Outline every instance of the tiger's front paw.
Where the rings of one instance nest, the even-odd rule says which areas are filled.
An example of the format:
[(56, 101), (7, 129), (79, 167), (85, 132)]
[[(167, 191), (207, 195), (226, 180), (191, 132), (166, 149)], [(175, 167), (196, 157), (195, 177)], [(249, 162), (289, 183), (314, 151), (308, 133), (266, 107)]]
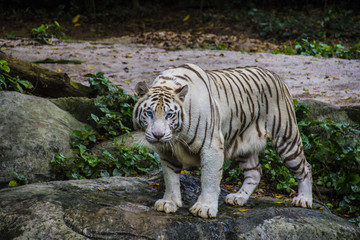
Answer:
[(218, 210), (217, 206), (214, 206), (210, 204), (205, 204), (198, 202), (197, 202), (190, 208), (190, 211), (194, 216), (198, 216), (204, 218), (212, 218), (216, 217)]
[(242, 194), (234, 193), (230, 193), (232, 194), (228, 194), (225, 199), (225, 202), (230, 205), (237, 205), (242, 206), (247, 202), (248, 198), (248, 196), (243, 196)]
[(298, 196), (293, 198), (292, 204), (295, 206), (306, 208), (312, 208), (312, 197), (307, 197), (304, 195), (300, 195)]
[(173, 201), (162, 199), (160, 199), (156, 201), (154, 207), (157, 211), (162, 211), (166, 213), (170, 213), (175, 212), (177, 211), (180, 206), (181, 208), (181, 204), (179, 205), (177, 204)]

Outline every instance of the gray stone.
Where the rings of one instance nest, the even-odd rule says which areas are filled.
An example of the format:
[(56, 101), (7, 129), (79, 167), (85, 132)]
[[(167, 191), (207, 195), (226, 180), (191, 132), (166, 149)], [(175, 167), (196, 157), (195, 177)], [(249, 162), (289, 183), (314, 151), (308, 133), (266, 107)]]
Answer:
[(78, 121), (68, 113), (60, 109), (56, 105), (45, 99), (15, 92), (0, 91), (0, 184), (5, 184), (12, 180), (13, 176), (12, 172), (14, 171), (27, 177), (30, 182), (39, 180), (43, 180), (49, 177), (49, 163), (55, 153), (61, 153), (67, 156), (71, 156), (71, 151), (70, 147), (72, 130), (81, 128), (84, 124)]
[(94, 105), (94, 100), (96, 100), (92, 98), (80, 97), (62, 97), (64, 98), (60, 98), (50, 99), (51, 103), (52, 102), (60, 108), (68, 112), (79, 121), (86, 123), (95, 127), (95, 122), (89, 119), (91, 113), (95, 114), (95, 115), (99, 116), (102, 114), (100, 110)]
[(333, 105), (315, 100), (304, 100), (303, 103), (305, 103), (307, 106), (310, 112), (309, 116), (309, 120), (317, 120), (321, 121), (325, 119), (333, 120), (333, 121), (350, 123), (353, 122), (349, 117), (344, 109), (338, 106)]
[(181, 176), (181, 188), (183, 196), (184, 205), (176, 214), (167, 214), (155, 211), (152, 207), (154, 203), (163, 193), (162, 175), (156, 174), (150, 178), (130, 177), (116, 177), (87, 180), (58, 181), (47, 183), (38, 183), (14, 188), (0, 189), (0, 234), (3, 239), (304, 239), (308, 240), (313, 239), (344, 239), (351, 240), (360, 238), (360, 229), (347, 221), (330, 213), (326, 210), (319, 210), (320, 205), (314, 204), (314, 209), (307, 209), (292, 207), (290, 203), (282, 199), (276, 199), (265, 197), (251, 198), (246, 208), (228, 206), (224, 204), (224, 197), (228, 192), (222, 190), (219, 202), (219, 214), (217, 218), (211, 219), (203, 219), (191, 216), (188, 209), (196, 200), (200, 186), (198, 177), (186, 175)]

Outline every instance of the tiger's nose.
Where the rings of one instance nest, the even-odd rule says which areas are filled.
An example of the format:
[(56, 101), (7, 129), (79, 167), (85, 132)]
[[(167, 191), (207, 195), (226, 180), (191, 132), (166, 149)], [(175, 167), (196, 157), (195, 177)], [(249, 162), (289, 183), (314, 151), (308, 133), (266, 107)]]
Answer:
[(165, 135), (165, 133), (159, 132), (154, 132), (152, 133), (155, 138), (159, 140)]

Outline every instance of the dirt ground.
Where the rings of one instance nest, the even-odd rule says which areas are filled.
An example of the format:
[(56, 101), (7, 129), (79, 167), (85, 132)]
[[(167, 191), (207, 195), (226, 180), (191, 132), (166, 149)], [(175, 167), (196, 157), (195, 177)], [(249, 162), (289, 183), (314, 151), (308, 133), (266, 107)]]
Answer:
[(360, 105), (360, 60), (347, 60), (332, 58), (324, 58), (300, 56), (276, 55), (269, 53), (250, 53), (231, 51), (223, 51), (192, 49), (187, 49), (175, 51), (171, 51), (151, 46), (131, 43), (131, 37), (111, 38), (94, 41), (64, 41), (55, 43), (51, 45), (41, 45), (29, 39), (6, 40), (0, 39), (1, 51), (27, 61), (34, 61), (49, 58), (55, 59), (78, 60), (83, 61), (81, 65), (67, 64), (40, 64), (54, 71), (67, 73), (72, 80), (87, 85), (87, 78), (83, 77), (87, 73), (103, 72), (115, 83), (122, 86), (127, 92), (132, 93), (136, 82), (145, 81), (149, 83), (162, 71), (171, 66), (176, 66), (185, 63), (194, 63), (205, 69), (219, 69), (240, 66), (259, 66), (274, 71), (282, 77), (288, 85), (294, 98), (301, 100), (306, 99), (314, 99), (340, 106), (349, 105)]

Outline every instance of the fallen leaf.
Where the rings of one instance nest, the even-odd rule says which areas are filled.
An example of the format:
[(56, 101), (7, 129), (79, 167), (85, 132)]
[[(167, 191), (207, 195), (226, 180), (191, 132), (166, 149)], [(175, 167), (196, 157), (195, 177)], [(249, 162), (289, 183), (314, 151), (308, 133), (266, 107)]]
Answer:
[(284, 202), (274, 202), (277, 204), (284, 204)]
[(240, 209), (239, 212), (244, 212), (250, 210), (248, 209)]
[(97, 189), (102, 192), (104, 192), (104, 190), (102, 188), (98, 187)]
[(80, 18), (80, 14), (78, 14), (72, 19), (72, 23), (74, 23), (74, 24), (78, 22)]
[(75, 27), (78, 27), (82, 25), (79, 23), (74, 24)]
[(352, 100), (352, 97), (349, 97), (345, 99), (347, 101)]
[(132, 58), (133, 56), (134, 55), (130, 53), (126, 55), (125, 58)]
[(183, 20), (183, 22), (186, 22), (188, 19), (189, 21), (190, 15), (187, 15)]
[(8, 185), (10, 187), (15, 187), (19, 185), (16, 180), (11, 180)]
[(189, 175), (190, 173), (190, 171), (184, 170), (183, 171), (182, 169), (181, 174), (185, 175)]
[(61, 72), (64, 70), (61, 68), (60, 68), (56, 71)]
[(225, 187), (229, 188), (233, 187), (233, 185), (225, 185)]
[(283, 198), (284, 196), (283, 195), (279, 195), (275, 194), (274, 197), (280, 199), (278, 198)]

